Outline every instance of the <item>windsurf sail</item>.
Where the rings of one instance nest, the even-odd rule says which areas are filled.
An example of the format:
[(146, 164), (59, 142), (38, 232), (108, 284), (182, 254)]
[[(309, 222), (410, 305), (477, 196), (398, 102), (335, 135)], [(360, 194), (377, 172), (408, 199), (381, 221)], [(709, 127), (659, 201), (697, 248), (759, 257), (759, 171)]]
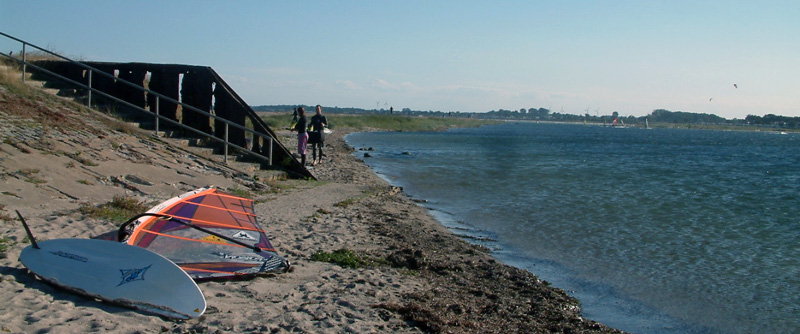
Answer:
[(289, 268), (289, 262), (278, 254), (262, 228), (258, 224), (251, 199), (225, 193), (214, 188), (201, 188), (170, 199), (123, 224), (118, 231), (118, 239), (131, 245), (141, 247), (162, 255), (175, 263), (196, 280), (226, 278), (270, 272), (284, 271)]

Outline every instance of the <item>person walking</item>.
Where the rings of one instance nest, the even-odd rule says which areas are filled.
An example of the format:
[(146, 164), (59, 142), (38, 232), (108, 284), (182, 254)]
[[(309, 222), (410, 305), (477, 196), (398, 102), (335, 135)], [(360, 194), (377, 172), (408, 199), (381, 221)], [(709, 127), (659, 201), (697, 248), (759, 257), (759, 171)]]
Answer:
[(305, 166), (306, 160), (306, 153), (308, 141), (308, 133), (306, 132), (307, 120), (306, 120), (304, 107), (301, 106), (297, 108), (298, 119), (295, 127), (291, 130), (297, 131), (298, 145), (298, 153), (301, 158), (301, 162), (302, 166)]
[[(309, 141), (312, 145), (312, 166), (322, 162), (325, 135), (324, 128), (328, 126), (328, 122), (326, 118), (322, 113), (322, 108), (320, 105), (316, 105), (316, 114), (311, 119), (309, 126)], [(317, 155), (317, 150), (319, 150), (319, 155)]]

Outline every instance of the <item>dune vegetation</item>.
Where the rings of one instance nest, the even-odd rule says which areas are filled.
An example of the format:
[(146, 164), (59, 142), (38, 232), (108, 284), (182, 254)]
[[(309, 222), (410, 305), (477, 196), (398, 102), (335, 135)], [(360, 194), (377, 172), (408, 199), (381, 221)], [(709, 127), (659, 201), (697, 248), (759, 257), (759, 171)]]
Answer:
[[(325, 114), (329, 122), (331, 130), (338, 127), (359, 130), (371, 131), (375, 130), (392, 131), (442, 131), (450, 128), (467, 127), (474, 127), (499, 123), (498, 121), (482, 120), (476, 119), (448, 117), (429, 117), (398, 115), (360, 115), (338, 114)], [(269, 126), (276, 129), (286, 128), (289, 127), (292, 119), (291, 113), (270, 113), (266, 115), (262, 113), (262, 117)], [(307, 112), (307, 118), (313, 114)]]

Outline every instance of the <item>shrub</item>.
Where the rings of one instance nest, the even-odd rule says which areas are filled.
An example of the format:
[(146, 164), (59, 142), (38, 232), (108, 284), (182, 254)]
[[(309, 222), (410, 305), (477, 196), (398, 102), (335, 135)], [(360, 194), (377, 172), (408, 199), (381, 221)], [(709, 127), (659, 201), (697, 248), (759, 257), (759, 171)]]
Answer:
[(88, 204), (83, 204), (78, 210), (83, 214), (94, 218), (107, 219), (116, 222), (123, 222), (136, 215), (145, 212), (149, 208), (144, 203), (139, 201), (134, 198), (126, 196), (114, 196), (110, 202), (97, 206), (92, 206)]
[(345, 249), (340, 249), (330, 253), (320, 250), (311, 256), (311, 261), (317, 261), (337, 264), (343, 267), (355, 268), (378, 265), (379, 263), (368, 258), (360, 256), (351, 250)]

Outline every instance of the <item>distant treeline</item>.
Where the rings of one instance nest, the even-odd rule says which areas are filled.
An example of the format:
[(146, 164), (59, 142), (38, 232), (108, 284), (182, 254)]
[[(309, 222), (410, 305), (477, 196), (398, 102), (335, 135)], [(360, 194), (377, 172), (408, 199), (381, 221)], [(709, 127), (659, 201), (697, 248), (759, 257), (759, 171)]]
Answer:
[[(713, 114), (697, 113), (657, 109), (645, 116), (638, 117), (632, 116), (621, 116), (616, 111), (609, 115), (592, 115), (588, 113), (581, 115), (558, 113), (551, 113), (549, 109), (543, 108), (536, 108), (513, 110), (506, 110), (502, 109), (479, 113), (428, 111), (418, 111), (405, 108), (400, 110), (390, 109), (369, 109), (330, 107), (324, 105), (324, 112), (334, 114), (390, 114), (414, 116), (441, 117), (461, 117), (483, 119), (512, 120), (535, 120), (569, 122), (580, 122), (610, 124), (616, 119), (628, 125), (644, 125), (646, 120), (652, 123), (665, 123), (699, 125), (757, 126), (795, 129), (800, 128), (800, 117), (791, 117), (768, 114), (764, 116), (749, 115), (744, 119), (727, 119)], [(297, 105), (263, 105), (251, 107), (256, 111), (271, 112), (291, 112)], [(306, 106), (307, 111), (313, 112), (313, 106)]]
[(800, 117), (793, 117), (781, 116), (772, 114), (768, 114), (764, 116), (749, 115), (744, 119), (749, 124), (756, 125), (773, 126), (783, 128), (791, 128), (795, 129), (800, 128)]

